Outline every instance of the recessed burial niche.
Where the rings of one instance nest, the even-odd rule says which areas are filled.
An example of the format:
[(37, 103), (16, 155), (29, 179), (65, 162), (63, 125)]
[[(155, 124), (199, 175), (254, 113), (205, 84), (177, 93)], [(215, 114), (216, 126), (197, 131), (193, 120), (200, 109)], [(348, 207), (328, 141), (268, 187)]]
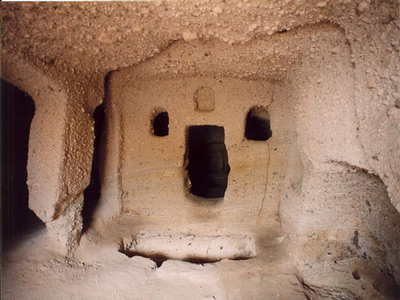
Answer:
[(168, 136), (169, 132), (169, 117), (168, 112), (164, 111), (163, 111), (156, 113), (153, 120), (153, 132), (155, 136), (164, 137), (164, 136)]
[(225, 143), (224, 127), (206, 125), (200, 126), (190, 126), (188, 134), (188, 153), (189, 163), (186, 167), (191, 184), (190, 192), (194, 195), (205, 198), (220, 198), (224, 197), (228, 182), (228, 176), (230, 171), (230, 167), (228, 161), (228, 155)]
[(261, 107), (254, 107), (247, 113), (245, 132), (245, 136), (248, 140), (265, 141), (269, 139), (272, 135), (270, 124), (270, 118), (269, 114), (265, 108)]

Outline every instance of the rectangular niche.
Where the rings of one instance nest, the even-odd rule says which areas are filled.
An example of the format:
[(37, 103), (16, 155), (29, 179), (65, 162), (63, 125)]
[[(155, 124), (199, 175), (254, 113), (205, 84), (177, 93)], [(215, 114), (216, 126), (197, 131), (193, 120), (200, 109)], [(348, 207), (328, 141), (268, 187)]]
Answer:
[(199, 125), (188, 127), (188, 135), (186, 157), (188, 164), (186, 167), (188, 174), (187, 180), (190, 180), (190, 194), (204, 199), (212, 199), (216, 200), (224, 197), (227, 186), (230, 169), (228, 158), (228, 153), (226, 149), (225, 142), (224, 128), (219, 126), (205, 125)]
[[(116, 154), (108, 153), (110, 157), (119, 156), (123, 213), (138, 216), (149, 216), (154, 219), (166, 219), (178, 222), (185, 220), (189, 222), (241, 222), (251, 224), (255, 224), (265, 193), (268, 150), (267, 142), (251, 141), (245, 138), (246, 117), (250, 109), (255, 106), (268, 106), (272, 100), (272, 84), (266, 81), (254, 81), (224, 78), (213, 78), (209, 77), (193, 78), (160, 79), (135, 77), (132, 68), (113, 73), (110, 82), (110, 91), (109, 100), (118, 120), (114, 122), (115, 131), (121, 130), (122, 144), (117, 152), (118, 147), (114, 147)], [(229, 159), (230, 171), (223, 200), (211, 208), (200, 204), (189, 196), (186, 183), (185, 157), (188, 128), (196, 125), (210, 125), (223, 127), (225, 134), (225, 144)], [(216, 108), (212, 111), (198, 111), (195, 99), (196, 91), (202, 87), (212, 88)], [(168, 112), (168, 134), (162, 137), (154, 135), (152, 126), (154, 117), (160, 110)]]

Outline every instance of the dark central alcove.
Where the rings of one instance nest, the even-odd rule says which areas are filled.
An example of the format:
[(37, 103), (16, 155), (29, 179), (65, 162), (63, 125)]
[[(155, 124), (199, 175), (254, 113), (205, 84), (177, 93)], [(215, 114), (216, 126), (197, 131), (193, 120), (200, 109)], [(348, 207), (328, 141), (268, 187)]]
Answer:
[(188, 155), (189, 163), (187, 169), (191, 184), (191, 188), (190, 192), (194, 195), (206, 198), (219, 198), (224, 197), (227, 188), (228, 176), (230, 169), (228, 162), (228, 155), (225, 144), (225, 136), (223, 127), (208, 125), (190, 126), (188, 133)]

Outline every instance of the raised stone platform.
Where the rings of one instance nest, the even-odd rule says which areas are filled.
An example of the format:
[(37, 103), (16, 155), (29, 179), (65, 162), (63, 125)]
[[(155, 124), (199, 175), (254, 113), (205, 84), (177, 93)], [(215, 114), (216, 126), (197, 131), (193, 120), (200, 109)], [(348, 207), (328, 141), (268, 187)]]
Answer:
[(194, 262), (215, 262), (224, 259), (245, 259), (255, 257), (257, 253), (256, 252), (255, 240), (252, 236), (240, 234), (234, 235), (200, 235), (184, 233), (160, 233), (153, 231), (140, 231), (128, 239), (124, 239), (121, 243), (121, 247), (120, 251), (129, 256), (133, 256), (138, 255), (151, 258), (157, 261), (169, 259), (175, 259)]

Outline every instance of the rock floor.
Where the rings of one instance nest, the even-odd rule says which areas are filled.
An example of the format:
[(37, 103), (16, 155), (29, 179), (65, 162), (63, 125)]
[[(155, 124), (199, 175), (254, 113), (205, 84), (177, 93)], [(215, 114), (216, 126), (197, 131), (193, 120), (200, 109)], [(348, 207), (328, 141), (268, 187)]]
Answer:
[[(279, 237), (279, 232), (273, 230), (258, 243), (258, 256), (252, 259), (235, 261), (226, 259), (216, 263), (197, 264), (176, 260), (166, 260), (159, 268), (151, 259), (138, 256), (130, 258), (118, 251), (118, 244), (114, 238), (102, 239), (102, 233), (90, 231), (82, 238), (81, 245), (74, 258), (66, 258), (53, 253), (44, 228), (25, 236), (12, 248), (3, 252), (3, 280), (2, 299), (9, 299), (304, 299), (301, 286), (297, 278), (290, 255), (285, 249), (285, 238)], [(120, 219), (116, 223), (125, 221)]]

